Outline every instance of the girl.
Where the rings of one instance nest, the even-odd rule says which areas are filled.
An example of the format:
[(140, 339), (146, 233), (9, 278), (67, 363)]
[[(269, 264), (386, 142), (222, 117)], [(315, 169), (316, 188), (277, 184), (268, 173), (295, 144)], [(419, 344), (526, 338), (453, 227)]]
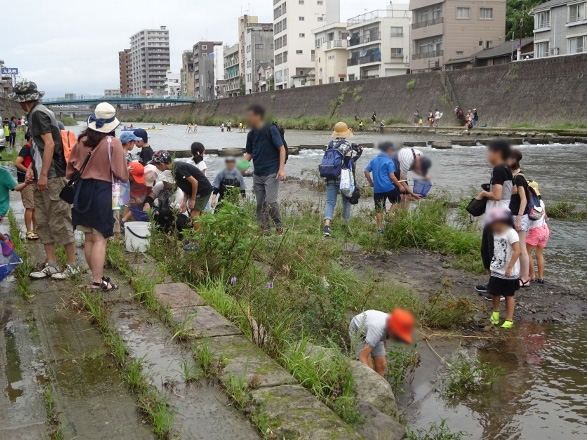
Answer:
[[(529, 225), (527, 196), (528, 192), (528, 183), (522, 171), (521, 173), (520, 162), (523, 156), (519, 149), (512, 149), (508, 163), (511, 169), (513, 176), (513, 183), (512, 194), (509, 208), (514, 217), (515, 228), (519, 235), (521, 243), (526, 243), (526, 239)], [(530, 286), (529, 269), (529, 257), (527, 251), (526, 246), (521, 247), (520, 263), (521, 267), (520, 274), (520, 287), (526, 288)]]
[(204, 160), (205, 148), (203, 144), (199, 142), (194, 142), (191, 146), (192, 159), (197, 168), (205, 175), (206, 175), (207, 166)]
[(506, 319), (501, 327), (506, 329), (513, 328), (513, 317), (515, 305), (514, 294), (519, 288), (519, 280), (520, 264), (519, 259), (521, 246), (518, 234), (515, 230), (511, 212), (505, 208), (495, 207), (488, 214), (488, 224), (493, 233), (494, 251), (490, 266), (491, 277), (488, 286), (488, 292), (492, 295), (493, 311), (490, 320), (493, 325), (499, 325), (500, 319), (500, 297), (504, 295), (506, 304)]
[[(530, 221), (528, 235), (526, 239), (526, 247), (529, 259), (529, 278), (540, 284), (544, 284), (544, 272), (545, 264), (543, 252), (550, 235), (544, 203), (540, 195), (539, 186), (537, 182), (532, 181), (528, 183), (534, 190), (540, 201), (540, 206), (544, 213), (541, 219), (533, 221)], [(535, 279), (534, 263), (532, 258), (532, 254), (535, 250), (536, 260), (538, 268), (538, 277)]]

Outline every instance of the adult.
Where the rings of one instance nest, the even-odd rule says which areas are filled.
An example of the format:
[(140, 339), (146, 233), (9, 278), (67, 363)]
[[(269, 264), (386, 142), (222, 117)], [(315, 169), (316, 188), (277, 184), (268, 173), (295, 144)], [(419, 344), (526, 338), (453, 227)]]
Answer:
[(135, 145), (140, 149), (139, 156), (139, 162), (144, 165), (148, 164), (151, 160), (154, 153), (151, 147), (148, 142), (148, 135), (146, 130), (140, 128), (133, 131), (133, 134), (141, 140), (135, 141)]
[(519, 236), (520, 243), (522, 243), (520, 257), (520, 287), (530, 287), (529, 266), (529, 256), (525, 245), (527, 236), (529, 229), (529, 221), (528, 212), (529, 214), (528, 201), (529, 185), (521, 169), (520, 163), (523, 157), (522, 152), (518, 149), (512, 149), (510, 157), (508, 161), (513, 177), (513, 182), (512, 193), (509, 208), (513, 216), (515, 229)]
[(478, 112), (476, 108), (474, 108), (473, 111), (473, 126), (476, 126), (478, 122), (479, 118), (478, 116)]
[(285, 181), (286, 177), (285, 169), (286, 153), (284, 142), (278, 129), (274, 124), (266, 125), (264, 120), (265, 110), (262, 106), (254, 104), (247, 109), (247, 115), (249, 123), (252, 128), (247, 136), (245, 159), (248, 161), (253, 160), (254, 168), (253, 183), (257, 204), (256, 215), (258, 224), (264, 234), (268, 234), (270, 230), (270, 221), (272, 221), (278, 234), (283, 234), (282, 221), (278, 201), (279, 180)]
[(421, 195), (414, 193), (407, 182), (408, 174), (410, 171), (424, 178), (428, 178), (428, 172), (432, 165), (432, 163), (430, 159), (424, 156), (421, 150), (414, 148), (401, 148), (400, 150), (393, 154), (392, 159), (395, 165), (396, 175), (403, 189), (401, 187), (399, 191), (413, 198), (418, 199), (422, 198)]
[[(25, 209), (24, 220), (26, 231), (26, 236), (27, 240), (36, 240), (40, 238), (36, 232), (36, 222), (34, 212), (34, 190), (33, 185), (28, 185), (20, 192), (23, 205)], [(14, 163), (15, 167), (17, 170), (17, 180), (19, 184), (25, 182), (25, 176), (28, 169), (32, 162), (31, 145), (32, 140), (29, 132), (25, 133), (25, 143), (21, 149)]]
[[(353, 172), (356, 167), (356, 162), (362, 154), (362, 147), (357, 147), (357, 153), (353, 158), (353, 145), (347, 140), (354, 136), (345, 122), (338, 122), (335, 126), (332, 135), (332, 139), (329, 143), (327, 149), (333, 149), (337, 150), (343, 158), (343, 168), (346, 168), (352, 162)], [(340, 175), (334, 179), (326, 179), (326, 200), (324, 214), (324, 227), (323, 234), (327, 237), (331, 236), (331, 223), (333, 219), (336, 204), (340, 189), (341, 176)], [(352, 206), (349, 199), (341, 194), (342, 202), (342, 219), (345, 225), (350, 219)]]
[[(112, 180), (116, 179), (124, 182), (128, 181), (127, 165), (121, 142), (114, 137), (114, 131), (120, 123), (116, 116), (116, 109), (108, 103), (104, 102), (97, 105), (95, 111), (89, 116), (87, 129), (79, 135), (77, 144), (73, 149), (67, 167), (67, 177), (71, 178), (81, 172), (80, 179), (77, 184), (73, 208), (73, 225), (85, 234), (84, 254), (92, 275), (91, 290), (111, 291), (119, 287), (108, 278), (103, 276), (107, 241), (114, 233), (114, 219), (112, 207)], [(90, 153), (91, 155), (86, 167), (82, 170), (83, 165)]]
[(435, 109), (434, 118), (434, 127), (437, 127), (442, 116), (442, 113), (437, 109)]
[(373, 125), (375, 125), (377, 120), (377, 116), (375, 111), (374, 110), (371, 118)]
[(413, 340), (412, 334), (415, 326), (415, 319), (411, 312), (398, 308), (389, 313), (373, 310), (368, 310), (361, 313), (352, 318), (349, 327), (349, 335), (356, 357), (359, 361), (377, 372), (379, 375), (384, 376), (386, 367), (386, 348), (388, 340), (412, 344)]
[(17, 118), (14, 116), (12, 116), (10, 122), (9, 121), (10, 139), (10, 145), (13, 149), (15, 146), (16, 136), (18, 127)]
[[(36, 83), (30, 81), (24, 81), (15, 85), (11, 98), (19, 102), (23, 110), (28, 113), (28, 125), (32, 138), (32, 162), (27, 171), (25, 178), (28, 183), (35, 182), (34, 201), (37, 232), (46, 254), (45, 264), (40, 271), (35, 271), (30, 274), (31, 278), (38, 279), (49, 277), (56, 279), (62, 279), (81, 273), (75, 258), (75, 241), (71, 217), (71, 210), (69, 205), (59, 197), (60, 192), (67, 183), (65, 176), (66, 164), (59, 127), (53, 112), (39, 102), (44, 93), (38, 91)], [(56, 253), (56, 246), (65, 246), (67, 264), (63, 273), (58, 269)]]

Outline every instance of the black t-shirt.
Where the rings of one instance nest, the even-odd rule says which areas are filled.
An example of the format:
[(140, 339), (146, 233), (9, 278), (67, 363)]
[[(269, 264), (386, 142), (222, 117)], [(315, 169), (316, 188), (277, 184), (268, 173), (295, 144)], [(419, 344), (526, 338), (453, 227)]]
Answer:
[[(513, 177), (513, 186), (518, 187), (518, 191), (516, 194), (512, 194), (509, 208), (513, 215), (518, 215), (519, 213), (521, 202), (520, 195), (520, 191), (524, 191), (527, 196), (528, 194), (528, 184), (524, 176), (520, 174), (518, 174)], [(524, 214), (528, 214), (528, 201), (527, 199)]]
[[(28, 168), (32, 161), (31, 148), (31, 147), (25, 144), (21, 149), (18, 154), (18, 156), (23, 157), (23, 166), (27, 167)], [(17, 175), (17, 180), (20, 184), (21, 183), (25, 182), (25, 173), (20, 170), (18, 170)]]
[(185, 193), (190, 197), (192, 194), (192, 188), (191, 183), (186, 179), (193, 176), (198, 182), (197, 197), (204, 197), (212, 193), (212, 185), (203, 173), (195, 166), (186, 162), (175, 161), (172, 170), (173, 177), (175, 178), (176, 185)]
[(139, 162), (144, 165), (148, 164), (151, 160), (154, 154), (153, 149), (149, 146), (145, 146), (140, 149), (140, 151), (138, 155), (140, 159)]

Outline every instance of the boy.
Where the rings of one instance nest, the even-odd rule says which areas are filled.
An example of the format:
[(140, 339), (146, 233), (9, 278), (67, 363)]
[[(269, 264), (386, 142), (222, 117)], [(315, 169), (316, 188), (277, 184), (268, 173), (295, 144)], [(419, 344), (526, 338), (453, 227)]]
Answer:
[(123, 131), (120, 136), (120, 140), (122, 144), (124, 152), (126, 158), (129, 163), (132, 161), (132, 157), (131, 152), (135, 146), (136, 143), (143, 140), (130, 131)]
[[(200, 216), (205, 209), (212, 192), (212, 186), (208, 180), (198, 168), (190, 163), (178, 161), (173, 161), (168, 151), (163, 150), (155, 153), (151, 161), (157, 168), (161, 172), (170, 171), (177, 185), (184, 194), (184, 198), (180, 208), (180, 212), (189, 211), (191, 220)], [(188, 243), (183, 248), (187, 251), (198, 250), (199, 246), (195, 243)], [(194, 228), (196, 231), (199, 227), (198, 222), (194, 222)]]
[(144, 129), (140, 129), (140, 128), (133, 131), (133, 133), (136, 137), (140, 139), (140, 140), (135, 141), (135, 145), (141, 150), (139, 153), (139, 162), (143, 165), (147, 165), (153, 156), (153, 150), (150, 146), (148, 142), (148, 135)]
[[(34, 213), (34, 189), (32, 185), (27, 185), (21, 192), (22, 203), (25, 209), (24, 220), (26, 231), (26, 236), (27, 240), (37, 240), (40, 238), (35, 231), (36, 227), (36, 221)], [(17, 179), (19, 183), (24, 183), (26, 173), (32, 162), (31, 147), (31, 138), (30, 133), (26, 132), (26, 142), (19, 152), (14, 164), (17, 169)]]
[(9, 147), (11, 146), (11, 137), (10, 132), (9, 123), (8, 119), (7, 119), (3, 121), (3, 130), (6, 143), (6, 146)]
[[(3, 219), (8, 212), (10, 203), (10, 191), (21, 191), (28, 185), (24, 182), (16, 184), (17, 183), (12, 176), (6, 169), (0, 168), (0, 224), (2, 223)], [(0, 231), (0, 241), (8, 243), (9, 240), (7, 236), (3, 235)]]
[(236, 159), (233, 157), (229, 157), (225, 159), (225, 169), (216, 175), (213, 184), (213, 194), (211, 203), (211, 207), (215, 208), (217, 205), (220, 209), (220, 203), (228, 191), (238, 187), (242, 196), (245, 197), (246, 186), (241, 172), (236, 169)]
[[(395, 174), (396, 170), (392, 156), (394, 152), (394, 145), (389, 142), (384, 142), (379, 145), (380, 154), (371, 160), (364, 171), (365, 176), (370, 184), (374, 189), (374, 198), (378, 232), (382, 234), (384, 232), (383, 227), (383, 213), (386, 209), (386, 201), (389, 200), (391, 204), (390, 212), (394, 209), (395, 204), (400, 203), (401, 199), (400, 193), (403, 189)], [(373, 178), (370, 174), (373, 173)]]

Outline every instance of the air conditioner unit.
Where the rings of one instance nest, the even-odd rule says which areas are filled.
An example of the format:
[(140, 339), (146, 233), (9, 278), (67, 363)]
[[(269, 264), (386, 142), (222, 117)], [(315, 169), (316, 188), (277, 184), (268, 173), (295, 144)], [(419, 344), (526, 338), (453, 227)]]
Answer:
[(553, 47), (555, 48), (551, 48), (550, 53), (553, 56), (559, 55), (559, 48), (557, 47)]

